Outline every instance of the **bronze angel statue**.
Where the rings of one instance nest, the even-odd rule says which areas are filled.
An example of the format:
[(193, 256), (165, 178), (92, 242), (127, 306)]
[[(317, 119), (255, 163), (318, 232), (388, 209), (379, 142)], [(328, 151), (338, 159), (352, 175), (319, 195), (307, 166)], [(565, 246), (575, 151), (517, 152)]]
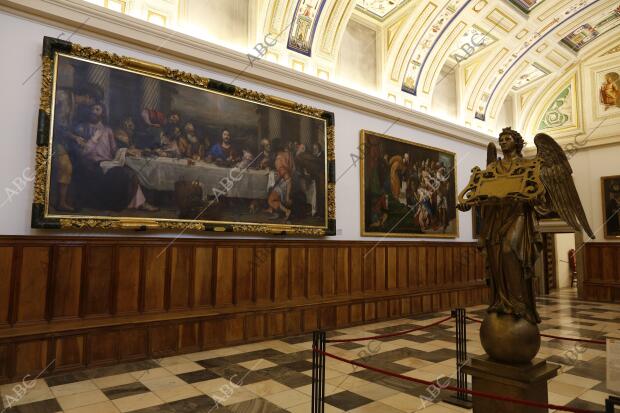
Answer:
[(481, 329), (481, 340), (487, 354), (497, 360), (512, 363), (529, 363), (539, 350), (540, 340), (537, 324), (541, 321), (536, 309), (534, 289), (534, 266), (542, 246), (542, 237), (537, 228), (537, 219), (555, 211), (563, 220), (577, 231), (584, 230), (590, 237), (595, 238), (587, 220), (572, 178), (572, 169), (562, 149), (549, 135), (538, 133), (534, 139), (538, 154), (532, 158), (523, 157), (522, 152), (524, 141), (521, 135), (510, 128), (503, 128), (498, 140), (504, 157), (498, 158), (495, 143), (488, 144), (486, 170), (474, 167), (468, 186), (460, 193), (458, 208), (464, 212), (472, 207), (480, 208), (482, 226), (479, 237), (479, 246), (485, 258), (486, 275), (490, 288), (491, 302)]

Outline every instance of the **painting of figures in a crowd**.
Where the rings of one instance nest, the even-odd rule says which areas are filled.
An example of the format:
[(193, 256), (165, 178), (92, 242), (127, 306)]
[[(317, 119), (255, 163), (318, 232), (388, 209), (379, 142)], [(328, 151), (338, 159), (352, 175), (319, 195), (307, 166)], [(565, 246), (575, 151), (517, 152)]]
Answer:
[(257, 102), (214, 91), (65, 55), (58, 55), (52, 110), (48, 190), (45, 218), (107, 218), (135, 220), (168, 220), (209, 223), (219, 225), (287, 226), (318, 230), (327, 228), (327, 121), (315, 112), (307, 114), (275, 107), (264, 100)]
[(620, 175), (618, 176), (601, 177), (603, 204), (603, 220), (605, 224), (605, 237), (608, 238), (615, 239), (620, 238)]
[(458, 237), (458, 226), (456, 210), (455, 157), (453, 153), (368, 131), (361, 131), (361, 160), (362, 236), (418, 237)]

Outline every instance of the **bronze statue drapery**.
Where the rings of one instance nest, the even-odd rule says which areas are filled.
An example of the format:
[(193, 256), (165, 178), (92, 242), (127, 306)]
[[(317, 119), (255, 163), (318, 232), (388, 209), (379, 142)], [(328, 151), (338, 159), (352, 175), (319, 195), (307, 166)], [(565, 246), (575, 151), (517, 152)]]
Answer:
[[(524, 158), (521, 153), (524, 143), (520, 134), (510, 128), (506, 128), (500, 133), (499, 142), (504, 157), (498, 159), (495, 146), (492, 142), (487, 149), (487, 169), (474, 168), (468, 185), (459, 196), (459, 210), (467, 210), (473, 206), (481, 207), (482, 227), (479, 237), (479, 245), (485, 257), (485, 269), (491, 291), (491, 302), (487, 312), (496, 316), (481, 328), (481, 336), (495, 328), (501, 335), (510, 336), (511, 331), (504, 331), (513, 328), (531, 335), (538, 334), (537, 323), (541, 322), (536, 309), (534, 290), (534, 266), (542, 246), (542, 238), (536, 227), (537, 217), (553, 211), (576, 230), (583, 228), (590, 237), (595, 238), (588, 223), (572, 179), (572, 170), (560, 146), (549, 135), (539, 134), (534, 139), (538, 152), (535, 158)], [(540, 343), (528, 346), (511, 336), (512, 342), (504, 344), (510, 346), (524, 344), (522, 355), (505, 355), (503, 349), (487, 349), (483, 338), (484, 349), (495, 353), (496, 358), (511, 362), (524, 362), (536, 355)], [(531, 326), (523, 324), (517, 325), (520, 320), (526, 320)], [(512, 318), (502, 318), (501, 325), (498, 317), (508, 315)]]

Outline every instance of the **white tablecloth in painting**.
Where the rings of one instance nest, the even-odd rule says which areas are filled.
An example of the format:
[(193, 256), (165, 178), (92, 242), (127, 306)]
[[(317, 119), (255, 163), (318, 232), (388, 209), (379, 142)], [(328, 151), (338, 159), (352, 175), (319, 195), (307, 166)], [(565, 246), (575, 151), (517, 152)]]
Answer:
[[(218, 166), (212, 163), (197, 161), (192, 165), (185, 159), (176, 159), (163, 157), (157, 158), (141, 158), (126, 156), (125, 165), (135, 171), (142, 186), (149, 189), (164, 191), (174, 191), (176, 181), (199, 181), (203, 186), (203, 197), (213, 196), (215, 188), (218, 192), (218, 196), (258, 199), (266, 199), (268, 195), (268, 189), (275, 183), (273, 171), (231, 168)], [(233, 179), (233, 185), (225, 195), (220, 191), (226, 192), (226, 185), (227, 179)]]

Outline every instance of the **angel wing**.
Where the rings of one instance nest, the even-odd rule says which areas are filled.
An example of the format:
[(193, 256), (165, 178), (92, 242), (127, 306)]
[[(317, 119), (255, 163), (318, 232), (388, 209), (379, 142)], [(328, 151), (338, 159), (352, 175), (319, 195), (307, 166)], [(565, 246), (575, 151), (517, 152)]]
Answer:
[(594, 239), (595, 237), (589, 225), (572, 177), (572, 169), (562, 149), (553, 138), (548, 135), (539, 132), (534, 138), (534, 142), (537, 148), (537, 155), (541, 160), (541, 180), (549, 196), (553, 210), (559, 214), (562, 219), (576, 230), (580, 230), (583, 228), (590, 238)]
[(497, 161), (497, 149), (496, 145), (492, 142), (490, 142), (487, 147), (487, 166), (492, 163), (496, 161)]

